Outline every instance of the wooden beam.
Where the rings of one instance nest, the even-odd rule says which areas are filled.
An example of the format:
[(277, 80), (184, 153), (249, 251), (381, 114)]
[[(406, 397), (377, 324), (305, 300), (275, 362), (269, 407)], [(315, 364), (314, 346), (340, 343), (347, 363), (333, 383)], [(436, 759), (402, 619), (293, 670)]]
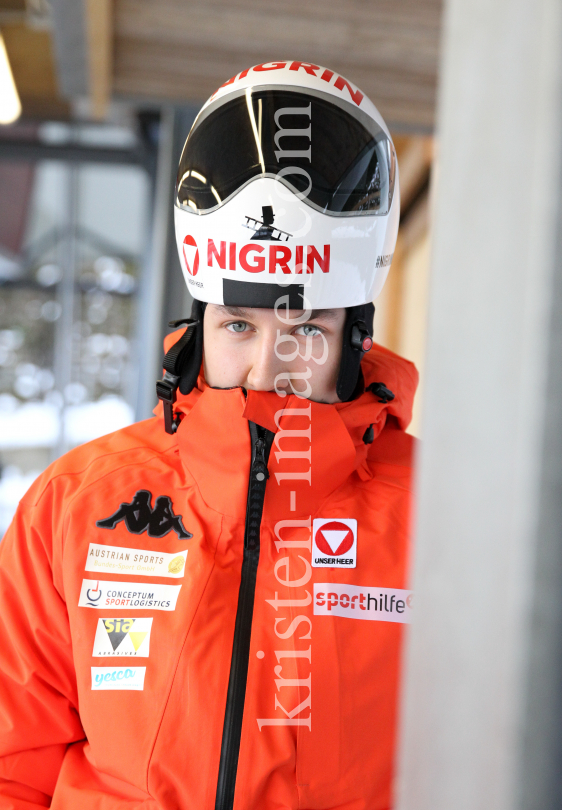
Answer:
[(44, 118), (65, 119), (69, 117), (69, 105), (61, 97), (59, 93), (50, 33), (46, 30), (31, 28), (21, 22), (13, 22), (2, 25), (2, 31), (14, 78), (22, 104), (22, 117), (29, 119), (40, 119)]
[(89, 81), (89, 92), (92, 118), (98, 120), (106, 118), (107, 108), (111, 97), (112, 83), (113, 49), (113, 5), (112, 0), (87, 0), (86, 5)]
[(89, 116), (98, 120), (105, 118), (112, 88), (113, 44), (113, 0), (51, 0), (53, 19), (53, 36), (57, 59), (58, 84), (62, 96), (73, 101), (86, 98), (89, 102)]
[(366, 3), (361, 0), (310, 0), (305, 4), (296, 0), (280, 0), (273, 5), (251, 0), (115, 0), (115, 92), (125, 97), (202, 102), (224, 81), (248, 66), (278, 58), (308, 61), (329, 66), (356, 84), (373, 99), (390, 125), (429, 131), (433, 128), (442, 0), (379, 0), (375, 3)]

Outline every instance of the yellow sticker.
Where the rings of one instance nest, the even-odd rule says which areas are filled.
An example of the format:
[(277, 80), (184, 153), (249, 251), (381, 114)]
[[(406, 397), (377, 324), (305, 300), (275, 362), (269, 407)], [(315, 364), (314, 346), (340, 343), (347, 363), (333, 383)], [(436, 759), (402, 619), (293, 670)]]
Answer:
[(182, 556), (178, 556), (171, 560), (168, 566), (168, 571), (173, 574), (177, 574), (181, 572), (184, 566), (185, 562), (185, 558)]

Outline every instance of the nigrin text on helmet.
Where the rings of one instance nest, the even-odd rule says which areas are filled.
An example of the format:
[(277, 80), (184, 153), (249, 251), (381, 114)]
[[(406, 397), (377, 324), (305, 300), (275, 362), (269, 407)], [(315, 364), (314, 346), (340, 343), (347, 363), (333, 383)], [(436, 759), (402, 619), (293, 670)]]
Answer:
[[(255, 242), (245, 243), (239, 246), (236, 242), (228, 242), (224, 240), (216, 240), (209, 238), (207, 244), (207, 267), (235, 271), (239, 269), (251, 273), (260, 273), (266, 271), (273, 274), (280, 272), (284, 274), (292, 274), (313, 273), (316, 265), (322, 273), (328, 273), (330, 269), (330, 244), (325, 244), (320, 248), (310, 245), (298, 245), (293, 248), (287, 245), (272, 244), (266, 246)], [(186, 259), (186, 264), (189, 272), (195, 275), (191, 270)], [(194, 243), (193, 237), (185, 237), (191, 240), (190, 244)]]

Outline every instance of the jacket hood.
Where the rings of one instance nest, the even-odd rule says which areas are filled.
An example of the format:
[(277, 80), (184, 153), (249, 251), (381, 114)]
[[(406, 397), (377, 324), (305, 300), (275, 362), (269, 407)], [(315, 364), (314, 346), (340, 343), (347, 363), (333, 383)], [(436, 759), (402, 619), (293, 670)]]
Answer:
[[(354, 400), (346, 403), (324, 404), (290, 395), (284, 398), (273, 392), (236, 389), (215, 389), (208, 386), (201, 371), (196, 387), (186, 396), (178, 391), (175, 411), (183, 414), (182, 423), (176, 435), (184, 458), (190, 458), (189, 466), (206, 467), (197, 478), (218, 482), (223, 479), (225, 489), (231, 490), (229, 475), (232, 470), (232, 460), (244, 456), (248, 433), (240, 430), (241, 422), (251, 421), (275, 433), (275, 443), (269, 461), (269, 471), (280, 481), (283, 475), (303, 476), (303, 459), (310, 447), (316, 472), (315, 489), (318, 496), (332, 491), (355, 471), (364, 482), (373, 478), (368, 463), (369, 453), (374, 450), (377, 438), (388, 422), (395, 428), (405, 430), (411, 420), (414, 397), (418, 381), (418, 372), (413, 364), (381, 346), (375, 344), (369, 353), (364, 356), (361, 365), (365, 381), (365, 392)], [(217, 507), (222, 512), (238, 511), (238, 504), (244, 501), (245, 494), (232, 492), (229, 497), (224, 492)], [(394, 400), (382, 403), (378, 396), (366, 388), (373, 383), (382, 383), (394, 393)], [(164, 347), (166, 352), (179, 338), (183, 329), (166, 336)], [(373, 430), (373, 443), (365, 444), (364, 433), (370, 425)], [(307, 424), (312, 428), (307, 441), (298, 441)], [(153, 410), (156, 416), (163, 418), (162, 402)], [(215, 500), (220, 486), (213, 486), (214, 492), (210, 499)], [(210, 452), (214, 447), (221, 448), (221, 452)], [(220, 472), (224, 460), (224, 477)]]
[[(380, 345), (374, 343), (372, 349), (362, 358), (361, 367), (365, 382), (365, 392), (350, 402), (329, 404), (315, 403), (318, 407), (336, 409), (351, 434), (362, 428), (363, 432), (372, 423), (375, 438), (384, 427), (388, 417), (394, 417), (400, 429), (405, 431), (411, 421), (414, 399), (419, 379), (419, 375), (414, 364)], [(287, 396), (286, 401), (274, 392), (256, 391), (247, 391), (247, 404), (245, 416), (273, 432), (280, 429), (273, 418), (280, 408), (296, 408), (295, 399), (302, 408), (304, 400), (295, 396)], [(195, 389), (189, 395), (182, 395), (178, 389), (175, 410), (183, 414), (187, 414), (203, 392), (209, 388), (201, 370)], [(382, 383), (393, 392), (395, 399), (382, 404), (376, 395), (366, 389), (373, 383)], [(164, 352), (166, 353), (185, 331), (180, 328), (164, 338)], [(162, 404), (160, 401), (153, 412), (156, 416), (162, 416)]]

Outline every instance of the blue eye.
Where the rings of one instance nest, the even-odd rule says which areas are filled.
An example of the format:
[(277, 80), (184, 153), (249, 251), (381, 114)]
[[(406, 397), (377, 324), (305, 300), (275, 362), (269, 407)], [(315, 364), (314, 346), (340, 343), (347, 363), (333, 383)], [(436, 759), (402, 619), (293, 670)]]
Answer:
[(311, 336), (313, 337), (321, 334), (322, 333), (321, 329), (316, 326), (306, 324), (301, 326), (296, 330), (295, 334), (299, 334), (306, 337)]
[(248, 324), (244, 322), (236, 322), (227, 325), (227, 329), (234, 332), (240, 333), (246, 331)]

